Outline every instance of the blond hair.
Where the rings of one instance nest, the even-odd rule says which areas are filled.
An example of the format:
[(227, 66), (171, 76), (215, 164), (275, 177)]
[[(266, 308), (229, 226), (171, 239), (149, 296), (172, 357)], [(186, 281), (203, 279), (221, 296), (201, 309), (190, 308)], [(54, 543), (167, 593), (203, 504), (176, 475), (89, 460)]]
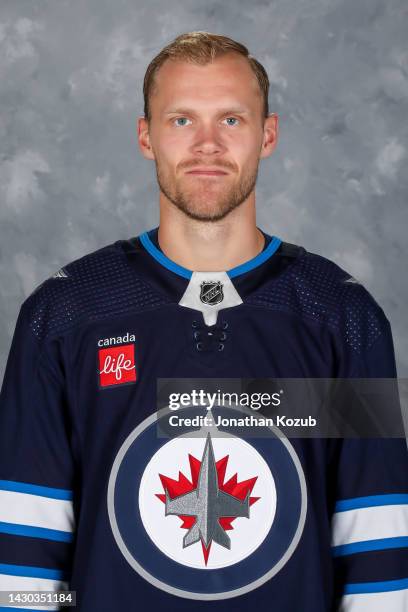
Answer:
[(217, 57), (233, 52), (239, 53), (246, 58), (258, 81), (263, 99), (263, 113), (266, 118), (269, 113), (268, 99), (269, 87), (269, 81), (267, 73), (263, 66), (252, 56), (244, 45), (228, 37), (203, 31), (194, 31), (179, 35), (156, 55), (150, 63), (146, 71), (143, 84), (144, 106), (144, 115), (147, 120), (151, 120), (151, 112), (149, 102), (155, 85), (154, 78), (158, 70), (166, 60), (182, 60), (201, 65), (209, 63)]

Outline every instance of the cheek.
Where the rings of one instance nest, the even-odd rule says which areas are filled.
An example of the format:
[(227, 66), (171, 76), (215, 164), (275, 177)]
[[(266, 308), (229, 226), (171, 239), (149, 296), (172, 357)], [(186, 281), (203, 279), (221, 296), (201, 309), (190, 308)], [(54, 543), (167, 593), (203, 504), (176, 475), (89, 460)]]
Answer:
[(158, 145), (156, 148), (156, 156), (160, 161), (168, 166), (175, 167), (179, 162), (181, 160), (186, 158), (186, 153), (188, 156), (189, 144), (186, 137), (183, 138), (177, 135), (162, 135), (158, 141)]
[(239, 160), (245, 160), (245, 163), (252, 163), (254, 156), (258, 156), (262, 141), (257, 133), (249, 130), (246, 130), (239, 133), (230, 134), (224, 138), (224, 143), (231, 156)]
[(233, 150), (231, 147), (231, 154), (236, 163), (240, 166), (241, 172), (245, 172), (246, 170), (254, 167), (258, 164), (259, 160), (259, 154), (260, 146), (257, 142), (253, 141), (249, 142), (247, 140), (243, 143), (235, 143)]

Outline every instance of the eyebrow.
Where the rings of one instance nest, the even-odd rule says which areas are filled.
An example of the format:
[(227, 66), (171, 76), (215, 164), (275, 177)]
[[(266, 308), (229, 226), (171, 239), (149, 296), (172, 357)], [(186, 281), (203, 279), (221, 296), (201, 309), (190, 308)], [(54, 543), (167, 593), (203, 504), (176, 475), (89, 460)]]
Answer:
[[(191, 108), (182, 107), (176, 108), (165, 111), (164, 115), (177, 114), (195, 114), (197, 111)], [(235, 108), (231, 107), (227, 107), (224, 109), (220, 109), (219, 112), (221, 114), (225, 114), (229, 113), (234, 114), (250, 114), (250, 111), (244, 108), (236, 107)]]

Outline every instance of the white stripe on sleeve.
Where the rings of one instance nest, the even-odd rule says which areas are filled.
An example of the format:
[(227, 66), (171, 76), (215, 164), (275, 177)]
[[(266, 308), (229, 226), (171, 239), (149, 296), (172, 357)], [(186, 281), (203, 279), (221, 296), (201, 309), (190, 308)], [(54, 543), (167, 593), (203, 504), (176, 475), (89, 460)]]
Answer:
[(332, 546), (336, 546), (359, 542), (386, 538), (403, 537), (408, 536), (408, 504), (402, 504), (400, 505), (390, 505), (361, 508), (337, 512), (333, 515), (332, 524)]
[(339, 610), (339, 612), (406, 612), (408, 609), (408, 589), (394, 591), (357, 594), (348, 594), (343, 596)]
[(74, 532), (74, 522), (73, 503), (71, 500), (59, 499), (20, 492), (0, 490), (0, 522), (44, 528), (68, 532)]

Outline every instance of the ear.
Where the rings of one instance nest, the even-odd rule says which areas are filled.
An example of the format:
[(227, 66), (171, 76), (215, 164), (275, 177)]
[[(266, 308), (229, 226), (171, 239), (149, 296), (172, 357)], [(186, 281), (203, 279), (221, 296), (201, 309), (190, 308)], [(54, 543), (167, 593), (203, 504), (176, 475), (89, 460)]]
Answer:
[(155, 157), (151, 146), (149, 132), (149, 124), (146, 118), (143, 116), (138, 118), (138, 141), (141, 152), (145, 158), (150, 159), (155, 159)]
[(264, 158), (270, 156), (277, 144), (278, 134), (279, 131), (278, 126), (278, 115), (275, 113), (270, 113), (264, 121), (264, 133), (261, 151), (260, 154), (260, 158)]

